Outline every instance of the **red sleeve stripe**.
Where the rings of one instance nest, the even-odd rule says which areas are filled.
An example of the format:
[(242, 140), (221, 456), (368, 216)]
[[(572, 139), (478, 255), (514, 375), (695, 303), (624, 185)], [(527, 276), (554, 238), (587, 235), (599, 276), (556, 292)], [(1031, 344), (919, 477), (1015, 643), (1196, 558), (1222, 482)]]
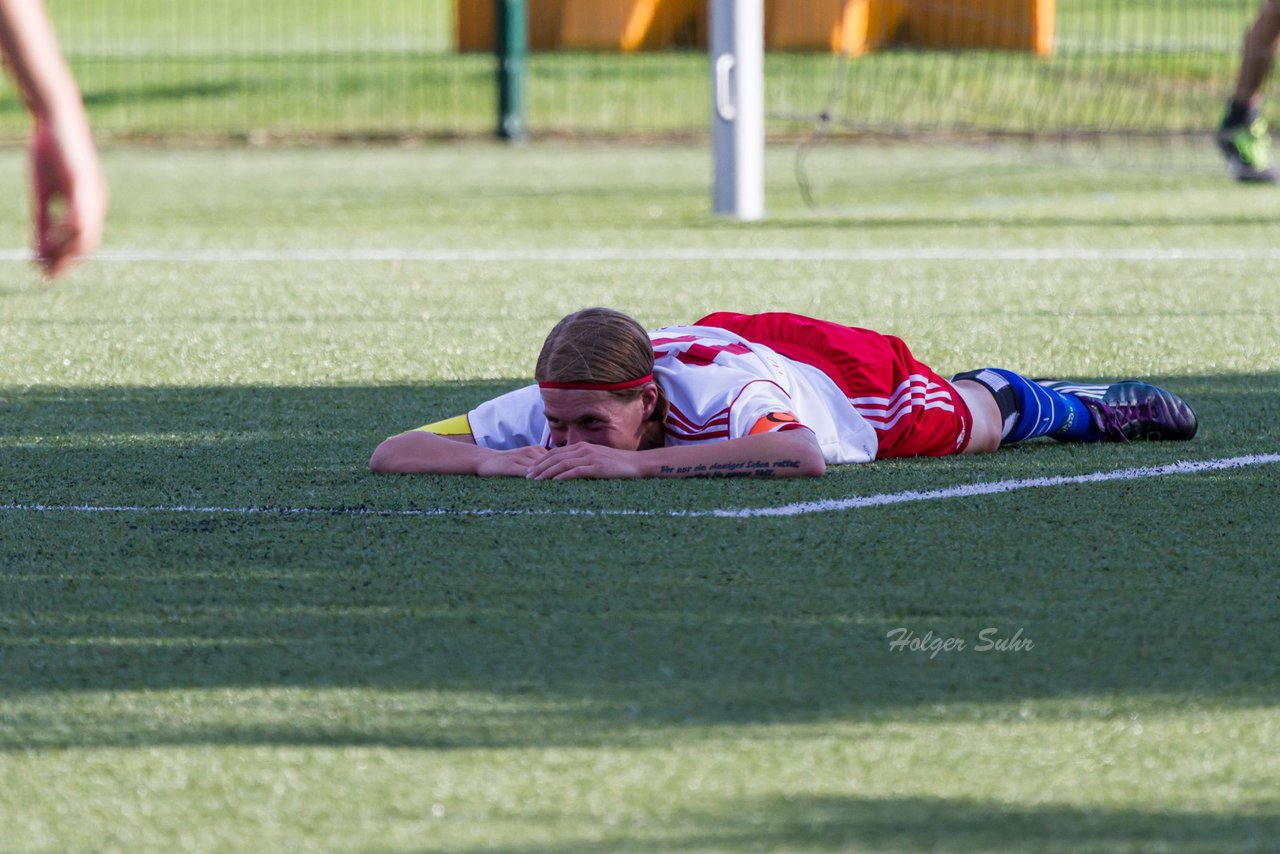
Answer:
[(700, 423), (692, 420), (673, 404), (670, 404), (668, 415), (669, 424), (695, 433), (704, 431), (713, 427), (727, 427), (729, 423), (729, 408), (727, 407), (715, 413), (706, 421)]
[(665, 433), (670, 436), (687, 441), (721, 440), (729, 438), (729, 433), (728, 429), (710, 431), (694, 434), (681, 432), (668, 425), (664, 429)]

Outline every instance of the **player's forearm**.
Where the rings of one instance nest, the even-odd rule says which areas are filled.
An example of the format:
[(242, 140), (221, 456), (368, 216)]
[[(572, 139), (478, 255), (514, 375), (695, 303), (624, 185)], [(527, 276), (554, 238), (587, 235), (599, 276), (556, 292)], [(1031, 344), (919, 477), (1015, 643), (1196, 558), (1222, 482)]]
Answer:
[(0, 43), (10, 70), (29, 109), (39, 119), (57, 121), (76, 121), (83, 116), (83, 106), (79, 90), (62, 54), (43, 4), (40, 0), (0, 0)]
[(805, 428), (781, 432), (767, 433), (721, 442), (656, 449), (639, 453), (645, 460), (646, 476), (662, 477), (817, 477), (825, 473), (825, 461), (813, 433)]
[(455, 440), (424, 431), (412, 431), (391, 437), (380, 444), (375, 450), (369, 462), (370, 471), (381, 473), (426, 474), (478, 474), (486, 458), (498, 452), (476, 446), (473, 442)]

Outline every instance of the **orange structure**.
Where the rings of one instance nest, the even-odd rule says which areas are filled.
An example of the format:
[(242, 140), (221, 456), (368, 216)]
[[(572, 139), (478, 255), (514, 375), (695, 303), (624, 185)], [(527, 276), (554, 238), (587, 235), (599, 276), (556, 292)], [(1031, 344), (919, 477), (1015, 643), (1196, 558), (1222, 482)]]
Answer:
[(789, 51), (820, 50), (857, 55), (880, 47), (894, 40), (905, 14), (907, 0), (765, 0), (765, 49)]
[[(764, 0), (766, 50), (820, 51), (857, 55), (893, 44), (942, 49), (998, 49), (1031, 51), (1043, 56), (1052, 52), (1055, 21), (1055, 0)], [(707, 47), (708, 0), (526, 0), (530, 50), (569, 48), (630, 52), (678, 47)], [(493, 50), (494, 0), (456, 0), (455, 44), (460, 51)]]
[(903, 43), (915, 46), (941, 49), (960, 48), (1027, 50), (1043, 56), (1052, 52), (1056, 8), (1054, 0), (907, 0), (909, 8), (900, 36)]
[[(460, 52), (478, 52), (494, 50), (495, 14), (495, 0), (455, 0), (455, 49)], [(561, 47), (562, 16), (565, 0), (525, 0), (528, 20), (528, 47), (532, 50), (552, 50)]]
[(629, 52), (677, 47), (704, 47), (707, 43), (707, 0), (564, 0), (562, 43), (564, 47), (615, 50)]

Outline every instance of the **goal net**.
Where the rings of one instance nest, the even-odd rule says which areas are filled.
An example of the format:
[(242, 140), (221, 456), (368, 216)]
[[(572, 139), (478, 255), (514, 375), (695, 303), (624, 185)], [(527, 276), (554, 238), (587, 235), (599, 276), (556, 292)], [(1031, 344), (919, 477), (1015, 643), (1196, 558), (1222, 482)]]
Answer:
[[(798, 53), (771, 52), (765, 70), (771, 128), (835, 139), (842, 137), (1028, 143), (1042, 156), (1049, 152), (1105, 157), (1118, 151), (1148, 167), (1166, 164), (1170, 158), (1213, 164), (1211, 133), (1222, 116), (1240, 62), (1243, 34), (1257, 12), (1258, 0), (1061, 0), (1039, 3), (1035, 0), (871, 0), (872, 20), (860, 43), (844, 43), (821, 74)], [(1049, 20), (1026, 20), (1027, 8), (1049, 13)]]

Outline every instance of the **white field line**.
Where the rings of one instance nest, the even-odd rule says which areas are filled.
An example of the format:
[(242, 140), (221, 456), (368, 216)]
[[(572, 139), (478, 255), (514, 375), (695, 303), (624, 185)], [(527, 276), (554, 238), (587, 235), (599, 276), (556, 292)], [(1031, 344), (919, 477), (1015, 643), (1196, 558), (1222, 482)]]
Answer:
[[(1182, 249), (1161, 247), (1097, 249), (1082, 247), (1042, 248), (1013, 248), (915, 247), (847, 249), (807, 249), (780, 247), (702, 248), (561, 248), (545, 249), (338, 249), (294, 250), (284, 249), (100, 250), (89, 260), (101, 263), (287, 263), (384, 262), (483, 263), (536, 262), (545, 263), (774, 261), (779, 262), (847, 262), (962, 261), (982, 262), (1109, 261), (1159, 262), (1210, 261), (1280, 261), (1280, 247)], [(29, 262), (33, 257), (28, 250), (0, 250), (0, 262)]]
[(556, 510), (508, 509), (394, 509), (248, 506), (243, 507), (166, 505), (0, 504), (1, 512), (123, 514), (174, 514), (303, 517), (323, 516), (405, 518), (462, 517), (588, 517), (748, 518), (800, 516), (898, 504), (1009, 493), (1022, 490), (1117, 481), (1127, 481), (1228, 470), (1280, 462), (1280, 454), (1273, 453), (1202, 461), (1187, 461), (1158, 466), (1133, 468), (1079, 475), (1045, 477), (977, 483), (923, 491), (910, 491), (795, 503), (770, 507), (696, 510), (594, 510), (560, 509)]

